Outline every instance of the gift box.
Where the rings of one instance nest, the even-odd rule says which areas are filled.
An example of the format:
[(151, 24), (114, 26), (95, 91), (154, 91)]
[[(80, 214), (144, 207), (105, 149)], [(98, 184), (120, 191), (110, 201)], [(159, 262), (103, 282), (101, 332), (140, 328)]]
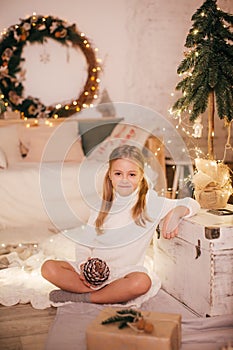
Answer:
[(106, 324), (102, 324), (102, 322), (116, 315), (116, 312), (123, 309), (109, 308), (104, 308), (99, 314), (87, 327), (86, 334), (87, 350), (103, 350), (107, 349), (116, 350), (139, 350), (143, 349), (152, 350), (156, 349), (163, 350), (176, 350), (180, 349), (181, 343), (181, 315), (177, 314), (164, 313), (160, 313), (149, 311), (144, 311), (138, 310), (146, 321), (153, 325), (153, 329), (150, 333), (140, 330), (136, 330), (129, 326), (123, 328), (119, 328), (119, 322), (114, 322)]

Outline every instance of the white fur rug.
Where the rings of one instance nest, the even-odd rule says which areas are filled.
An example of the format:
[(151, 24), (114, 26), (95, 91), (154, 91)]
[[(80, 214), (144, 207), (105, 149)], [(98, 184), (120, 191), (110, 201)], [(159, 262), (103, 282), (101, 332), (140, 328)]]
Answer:
[[(197, 317), (182, 304), (160, 289), (157, 295), (143, 304), (140, 308), (142, 310), (149, 310), (157, 312), (174, 313), (178, 313), (182, 315), (182, 345), (181, 350), (218, 350), (229, 344), (233, 344), (233, 315), (204, 318)], [(45, 350), (86, 350), (85, 331), (88, 325), (106, 305), (101, 305), (82, 303), (72, 303), (58, 308), (56, 317), (50, 329), (46, 344)]]

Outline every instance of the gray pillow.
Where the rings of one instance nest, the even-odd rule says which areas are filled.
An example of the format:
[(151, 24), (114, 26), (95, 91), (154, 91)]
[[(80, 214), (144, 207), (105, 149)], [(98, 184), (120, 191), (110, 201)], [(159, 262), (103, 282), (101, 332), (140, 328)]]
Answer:
[(109, 136), (114, 128), (119, 122), (123, 120), (123, 118), (108, 118), (104, 119), (92, 119), (82, 120), (78, 121), (79, 129), (79, 133), (81, 136), (83, 150), (85, 155), (86, 155), (90, 154), (93, 149), (107, 137)]

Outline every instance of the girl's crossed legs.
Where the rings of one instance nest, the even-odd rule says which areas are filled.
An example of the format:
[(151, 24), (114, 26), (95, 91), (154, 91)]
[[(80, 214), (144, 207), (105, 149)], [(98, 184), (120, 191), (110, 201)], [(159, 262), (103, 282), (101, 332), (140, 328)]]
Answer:
[[(68, 262), (56, 260), (46, 260), (42, 266), (41, 271), (43, 277), (63, 291), (71, 292), (70, 295), (74, 294), (72, 301), (86, 301), (99, 304), (116, 303), (124, 303), (146, 293), (151, 288), (151, 279), (145, 272), (132, 272), (121, 278), (112, 282), (100, 289), (94, 290), (85, 285), (79, 274), (75, 270)], [(84, 296), (83, 300), (81, 294), (88, 293), (88, 298)], [(57, 299), (52, 297), (51, 299)]]

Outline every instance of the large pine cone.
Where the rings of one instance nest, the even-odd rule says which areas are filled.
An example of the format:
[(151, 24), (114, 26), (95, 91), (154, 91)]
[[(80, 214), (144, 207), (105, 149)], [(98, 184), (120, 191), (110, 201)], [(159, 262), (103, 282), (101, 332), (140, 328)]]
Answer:
[(83, 274), (87, 282), (91, 284), (91, 285), (98, 286), (100, 285), (108, 279), (110, 272), (109, 268), (106, 263), (106, 262), (98, 258), (90, 258), (83, 266)]

